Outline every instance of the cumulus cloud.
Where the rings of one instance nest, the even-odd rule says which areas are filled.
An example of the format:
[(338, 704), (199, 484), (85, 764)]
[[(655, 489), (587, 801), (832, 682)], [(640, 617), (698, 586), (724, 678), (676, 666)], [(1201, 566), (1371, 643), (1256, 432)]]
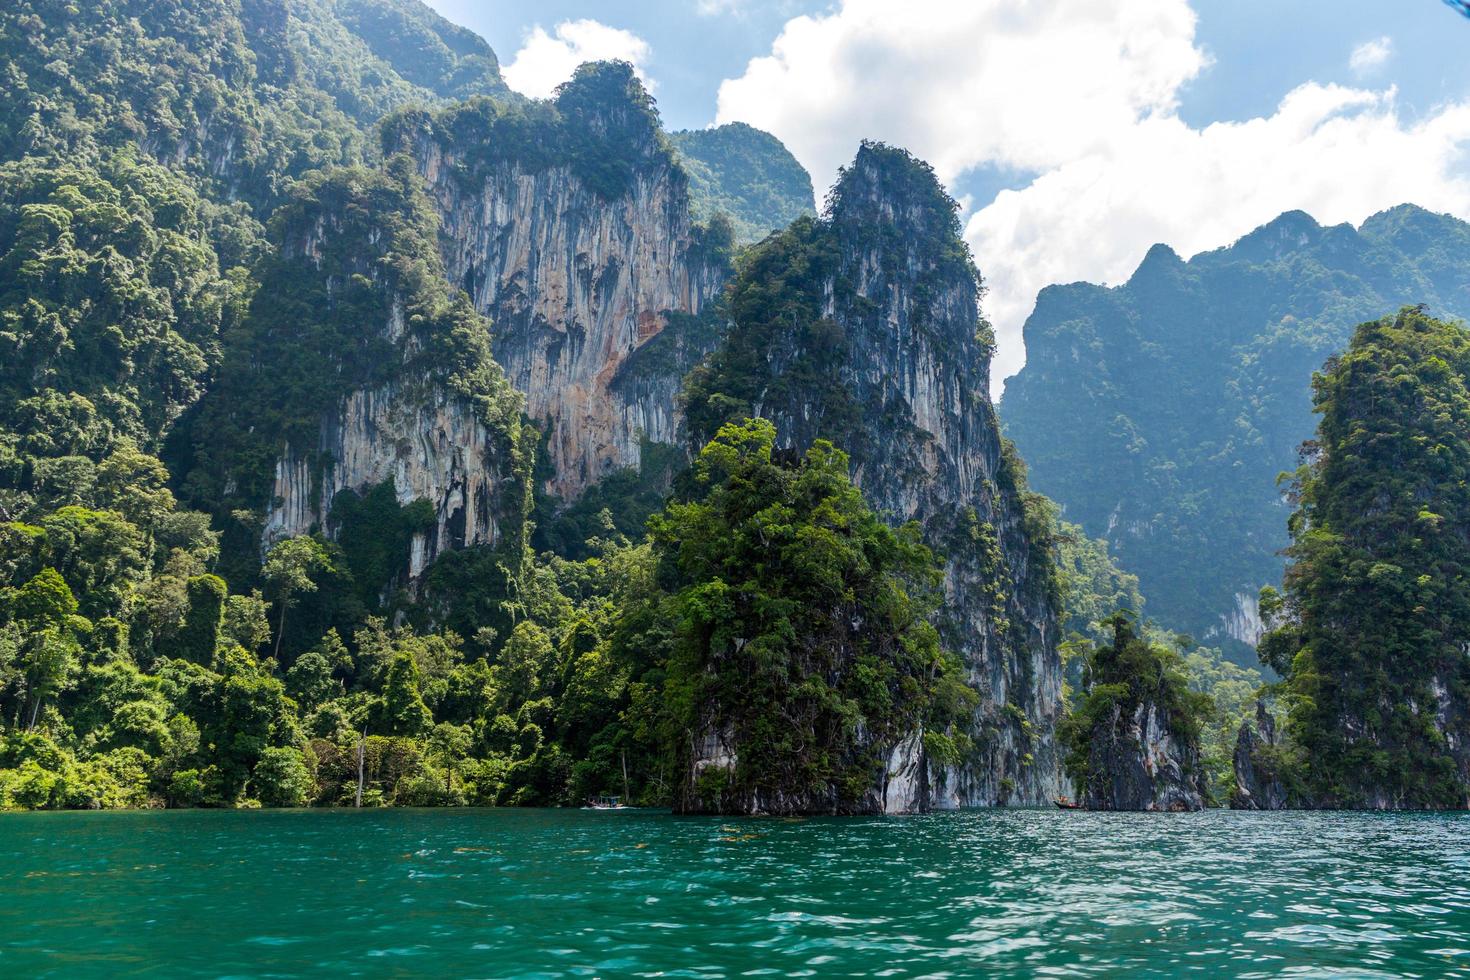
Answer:
[(1083, 3), (1041, 3), (1034, 0), (847, 0), (829, 14), (797, 17), (786, 24), (769, 55), (750, 60), (743, 77), (724, 81), (718, 93), (718, 122), (745, 121), (778, 134), (822, 184), (852, 155), (860, 137), (880, 138), (904, 146), (928, 160), (946, 181), (983, 161), (1031, 171), (1060, 163), (1101, 144), (1142, 116), (1173, 109), (1179, 88), (1206, 65), (1206, 57), (1193, 43), (1195, 17), (1186, 0), (1105, 0)]
[(1390, 37), (1385, 36), (1362, 43), (1353, 49), (1349, 60), (1350, 68), (1360, 77), (1370, 74), (1385, 65), (1393, 55), (1393, 43)]
[(538, 25), (530, 31), (511, 62), (503, 66), (503, 75), (510, 88), (530, 97), (545, 98), (552, 95), (557, 85), (568, 80), (581, 63), (602, 60), (623, 60), (632, 63), (639, 77), (651, 92), (655, 86), (645, 73), (644, 68), (651, 54), (651, 46), (636, 34), (589, 19), (559, 22), (551, 34)]
[(928, 160), (951, 185), (973, 167), (991, 166), (1038, 174), (1026, 187), (1003, 193), (967, 221), (966, 234), (990, 287), (986, 308), (999, 333), (996, 384), (1024, 363), (1020, 329), (1039, 289), (1052, 282), (1125, 280), (1153, 242), (1165, 241), (1185, 256), (1230, 242), (1285, 210), (1304, 209), (1324, 222), (1359, 221), (1375, 211), (1407, 201), (1470, 216), (1470, 191), (1462, 153), (1470, 144), (1470, 106), (1451, 105), (1414, 120), (1399, 111), (1394, 93), (1309, 83), (1288, 94), (1270, 116), (1197, 128), (1178, 117), (1179, 94), (1210, 62), (1195, 37), (1196, 17), (1187, 0), (1096, 0), (1082, 5), (1011, 0), (843, 0), (828, 13), (791, 19), (770, 49), (720, 88), (718, 121), (744, 121), (776, 133), (824, 185), (866, 136), (902, 145)]

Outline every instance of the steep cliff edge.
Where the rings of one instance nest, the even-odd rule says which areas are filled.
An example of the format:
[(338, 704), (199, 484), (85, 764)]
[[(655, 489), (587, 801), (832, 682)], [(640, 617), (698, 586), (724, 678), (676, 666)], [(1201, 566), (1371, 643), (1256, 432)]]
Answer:
[(944, 806), (1045, 803), (1059, 791), (1059, 767), (1054, 731), (1062, 705), (1057, 639), (1058, 597), (1041, 503), (1026, 493), (1022, 465), (1003, 445), (988, 396), (989, 330), (979, 314), (979, 275), (959, 235), (955, 208), (928, 167), (901, 150), (866, 143), (834, 189), (825, 219), (804, 219), (763, 243), (744, 262), (729, 297), (732, 328), (721, 348), (691, 378), (687, 398), (690, 427), (696, 438), (710, 435), (725, 420), (757, 415), (776, 423), (779, 446), (797, 454), (822, 437), (850, 452), (853, 474), (870, 504), (894, 523), (917, 520), (930, 544), (946, 558), (940, 626), (945, 643), (963, 657), (967, 681), (981, 696), (961, 750), (948, 760), (930, 757), (920, 736), (886, 747), (889, 774), (877, 773), (879, 809), (916, 810)]
[(430, 507), (400, 565), (410, 579), (445, 549), (519, 541), (524, 536), (533, 445), (520, 420), (521, 401), (490, 356), (488, 325), (445, 281), (434, 242), (434, 219), (408, 158), (398, 157), (384, 171), (342, 170), (315, 175), (299, 185), (274, 218), (271, 230), (280, 250), (260, 271), (261, 287), (240, 323), (225, 333), (225, 360), (219, 380), (190, 429), (195, 466), (186, 483), (199, 502), (232, 519), (229, 527), (238, 546), (246, 529), (258, 548), (316, 529), (334, 535), (333, 507), (343, 491), (361, 495), (390, 482), (400, 508), (420, 502)]
[(1285, 743), (1278, 735), (1275, 721), (1263, 702), (1257, 702), (1256, 719), (1254, 726), (1249, 722), (1243, 723), (1239, 730), (1233, 760), (1235, 787), (1230, 799), (1230, 808), (1245, 810), (1279, 810), (1302, 805), (1284, 780), (1281, 753)]
[(1281, 674), (1295, 776), (1316, 806), (1349, 809), (1470, 809), (1470, 594), (1464, 578), (1470, 559), (1470, 334), (1461, 323), (1442, 322), (1412, 308), (1359, 326), (1347, 351), (1331, 359), (1313, 379), (1315, 408), (1321, 421), (1289, 493), (1295, 504), (1283, 591), (1263, 590), (1261, 606), (1273, 628), (1260, 641), (1261, 658)]
[(527, 413), (547, 428), (551, 491), (567, 500), (617, 470), (639, 466), (643, 441), (676, 444), (679, 421), (676, 396), (681, 377), (711, 345), (715, 333), (701, 317), (725, 280), (730, 242), (728, 225), (706, 230), (691, 223), (687, 178), (675, 161), (648, 96), (626, 63), (584, 65), (551, 103), (509, 104), (480, 99), (439, 114), (406, 113), (389, 122), (384, 137), (390, 147), (412, 151), (442, 218), (442, 245), (448, 274), (495, 323), (495, 353), (513, 384), (527, 396)]

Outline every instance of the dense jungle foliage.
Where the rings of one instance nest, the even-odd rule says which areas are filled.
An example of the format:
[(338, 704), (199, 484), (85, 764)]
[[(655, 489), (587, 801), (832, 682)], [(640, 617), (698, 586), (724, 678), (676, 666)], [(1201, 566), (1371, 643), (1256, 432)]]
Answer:
[(1295, 505), (1283, 594), (1267, 589), (1261, 604), (1277, 627), (1261, 641), (1261, 657), (1285, 677), (1280, 693), (1288, 709), (1287, 734), (1304, 754), (1299, 778), (1316, 806), (1458, 808), (1470, 805), (1470, 663), (1465, 653), (1470, 627), (1470, 382), (1470, 334), (1462, 324), (1439, 321), (1415, 308), (1398, 315), (1359, 326), (1346, 353), (1331, 359), (1314, 379), (1315, 408), (1321, 417), (1316, 440), (1306, 444), (1291, 492)]
[[(954, 282), (979, 289), (951, 201), (924, 164), (898, 149), (868, 143), (821, 221), (810, 216), (810, 182), (775, 140), (738, 126), (669, 138), (628, 65), (585, 65), (550, 103), (508, 95), (489, 47), (412, 0), (111, 0), (90, 4), (19, 0), (0, 9), (0, 606), (0, 808), (355, 804), (573, 804), (602, 793), (696, 809), (761, 792), (821, 798), (833, 812), (851, 808), (879, 765), (877, 747), (916, 729), (936, 762), (968, 752), (962, 717), (976, 699), (935, 627), (943, 551), (972, 548), (1005, 620), (998, 530), (970, 508), (930, 553), (911, 527), (889, 528), (847, 479), (863, 413), (833, 370), (853, 340), (821, 311), (842, 241), (882, 245), (886, 275), (921, 297), (910, 326), (943, 354), (982, 374), (992, 340), (983, 319), (948, 337), (933, 318)], [(433, 208), (405, 151), (426, 136), (476, 148), (456, 164), (468, 180), (507, 160), (529, 170), (566, 164), (604, 199), (627, 191), (643, 167), (688, 165), (699, 246), (727, 257), (757, 223), (785, 229), (738, 257), (736, 281), (713, 314), (665, 332), (708, 350), (732, 320), (740, 328), (687, 386), (695, 450), (645, 446), (643, 471), (618, 474), (570, 506), (531, 494), (538, 437), (489, 351), (492, 327), (444, 277)], [(330, 521), (293, 538), (264, 536), (277, 461), (288, 446), (320, 480), (322, 412), (351, 393), (407, 385), (433, 404), (464, 406), (490, 434), (505, 475), (498, 545), (442, 553), (418, 582), (408, 581), (409, 554), (439, 517), (429, 500), (403, 501), (392, 479), (332, 499)], [(1051, 508), (1027, 490), (1018, 456), (1005, 450), (995, 491), (1017, 499), (1037, 589), (1063, 592), (1075, 664), (1105, 642), (1102, 624), (1116, 607), (1142, 608), (1139, 583), (1115, 567), (1105, 543), (1051, 524)], [(1212, 692), (1218, 708), (1201, 730), (1206, 764), (1216, 776), (1259, 679), (1178, 638), (1189, 687)], [(810, 453), (783, 452), (768, 424), (749, 421), (772, 384), (791, 406), (819, 394)], [(736, 766), (686, 780), (702, 742), (733, 732), (748, 749)], [(623, 366), (629, 379), (690, 356), (654, 342)], [(880, 186), (917, 201), (911, 229), (881, 222)], [(773, 373), (770, 351), (804, 354)]]
[(765, 419), (725, 426), (697, 459), (692, 479), (705, 493), (690, 503), (674, 502), (651, 526), (653, 543), (666, 556), (676, 628), (664, 699), (678, 734), (676, 749), (687, 772), (708, 739), (741, 746), (734, 766), (707, 765), (676, 800), (683, 809), (729, 812), (737, 800), (818, 800), (830, 812), (858, 812), (891, 748), (915, 731), (924, 731), (936, 756), (955, 757), (955, 726), (976, 696), (965, 686), (959, 661), (943, 651), (930, 619), (938, 607), (942, 566), (922, 543), (917, 524), (893, 530), (870, 511), (850, 479), (847, 455), (820, 440), (796, 462), (774, 460), (775, 426)]
[(1062, 505), (1065, 518), (1095, 537), (1106, 537), (1122, 565), (1137, 575), (1157, 621), (1219, 647), (1236, 663), (1254, 666), (1254, 599), (1261, 586), (1280, 581), (1288, 509), (1274, 483), (1277, 474), (1296, 468), (1296, 448), (1312, 433), (1310, 377), (1326, 358), (1346, 347), (1356, 324), (1407, 304), (1426, 303), (1446, 313), (1470, 313), (1470, 293), (1461, 258), (1470, 246), (1470, 224), (1406, 206), (1372, 217), (1360, 227), (1322, 227), (1300, 212), (1286, 214), (1229, 247), (1183, 261), (1163, 245), (1154, 248), (1128, 283), (1113, 289), (1078, 283), (1044, 289), (1025, 328), (1027, 364), (1008, 384), (999, 414), (1029, 465), (1034, 486)]
[(691, 202), (696, 220), (706, 222), (721, 212), (731, 217), (737, 242), (750, 244), (786, 227), (798, 218), (813, 215), (815, 197), (811, 177), (776, 137), (743, 123), (732, 123), (707, 129), (675, 132), (669, 136), (689, 177)]

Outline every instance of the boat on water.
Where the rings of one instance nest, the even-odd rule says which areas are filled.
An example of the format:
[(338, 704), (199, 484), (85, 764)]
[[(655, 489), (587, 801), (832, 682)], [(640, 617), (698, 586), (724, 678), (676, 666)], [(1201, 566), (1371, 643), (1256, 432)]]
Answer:
[(1054, 800), (1055, 805), (1059, 808), (1067, 810), (1080, 810), (1084, 808), (1082, 804), (1066, 797), (1061, 797)]
[(600, 796), (590, 800), (582, 809), (601, 810), (622, 810), (633, 808), (621, 802), (622, 797), (612, 796)]

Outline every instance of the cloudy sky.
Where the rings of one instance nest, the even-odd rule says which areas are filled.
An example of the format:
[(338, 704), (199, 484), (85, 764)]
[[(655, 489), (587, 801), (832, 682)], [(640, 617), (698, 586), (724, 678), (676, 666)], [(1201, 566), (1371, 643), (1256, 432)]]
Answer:
[(812, 173), (820, 194), (863, 137), (898, 143), (930, 161), (964, 207), (965, 232), (990, 289), (985, 308), (1000, 334), (995, 383), (1025, 362), (1020, 330), (1040, 288), (1051, 282), (1126, 280), (1152, 243), (1164, 241), (1186, 256), (1229, 243), (1287, 209), (1304, 209), (1324, 223), (1356, 222), (1405, 200), (1470, 219), (1470, 21), (1435, 0), (429, 0), (442, 14), (485, 35), (500, 55), (509, 84), (530, 95), (547, 95), (582, 60), (620, 56), (635, 63), (651, 86), (669, 129), (741, 120), (777, 134)]

